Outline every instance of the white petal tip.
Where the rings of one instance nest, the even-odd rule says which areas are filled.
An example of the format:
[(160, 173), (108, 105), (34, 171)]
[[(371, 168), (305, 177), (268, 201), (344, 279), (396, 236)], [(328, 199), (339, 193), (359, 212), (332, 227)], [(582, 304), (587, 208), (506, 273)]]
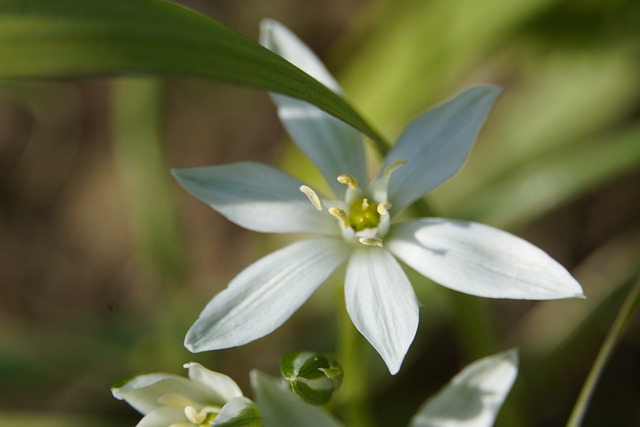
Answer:
[(487, 86), (482, 86), (480, 87), (484, 87), (488, 90), (497, 94), (501, 93), (503, 90), (503, 88), (499, 86), (491, 85), (485, 85)]
[(260, 22), (260, 29), (263, 30), (267, 30), (278, 25), (282, 25), (279, 22), (271, 18), (263, 18)]
[(566, 299), (570, 298), (581, 299), (586, 299), (584, 292), (580, 284), (571, 276), (568, 276), (571, 278), (569, 280), (565, 281), (564, 286), (559, 286), (561, 289), (558, 290), (558, 295), (552, 298), (557, 299)]
[(480, 90), (485, 91), (489, 93), (491, 93), (495, 96), (499, 95), (503, 92), (503, 88), (499, 86), (495, 85), (488, 84), (486, 85), (481, 85), (470, 88), (469, 90)]
[(124, 400), (124, 395), (120, 392), (119, 388), (111, 388), (111, 392), (114, 398), (115, 398), (119, 400)]
[(184, 169), (180, 168), (171, 168), (170, 170), (170, 174), (177, 180), (179, 180), (182, 178)]
[(511, 361), (512, 362), (516, 365), (518, 364), (519, 356), (519, 348), (516, 347), (502, 353), (504, 358)]
[(392, 364), (387, 364), (387, 366), (391, 375), (395, 375), (399, 372), (401, 364), (402, 363), (396, 363)]
[(189, 341), (190, 342), (185, 342), (184, 347), (192, 353), (198, 353), (206, 351), (211, 351), (220, 349), (220, 347), (213, 345), (209, 342)]
[(266, 18), (260, 22), (260, 43), (267, 48), (279, 54), (278, 49), (278, 42), (277, 38), (280, 34), (281, 37), (290, 37), (290, 31), (283, 25), (274, 19)]
[(202, 349), (198, 348), (198, 346), (192, 341), (188, 335), (187, 334), (187, 338), (185, 340), (184, 345), (186, 349), (192, 353), (197, 353), (203, 351)]
[(395, 353), (397, 354), (387, 354), (385, 355), (381, 353), (380, 354), (383, 360), (389, 371), (390, 375), (395, 376), (400, 370), (404, 361), (407, 351), (408, 353), (409, 345), (403, 350), (399, 350), (403, 352), (401, 354)]

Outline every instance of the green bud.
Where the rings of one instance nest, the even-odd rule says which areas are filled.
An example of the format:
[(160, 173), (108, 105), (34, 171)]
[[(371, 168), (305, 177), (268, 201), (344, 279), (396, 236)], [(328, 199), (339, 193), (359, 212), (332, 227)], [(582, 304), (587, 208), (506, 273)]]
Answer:
[(280, 367), (281, 373), (284, 378), (290, 385), (290, 389), (304, 401), (310, 404), (317, 405), (322, 405), (328, 402), (333, 392), (339, 388), (342, 381), (343, 373), (342, 369), (334, 356), (327, 354), (308, 352), (295, 352), (284, 355), (281, 360)]

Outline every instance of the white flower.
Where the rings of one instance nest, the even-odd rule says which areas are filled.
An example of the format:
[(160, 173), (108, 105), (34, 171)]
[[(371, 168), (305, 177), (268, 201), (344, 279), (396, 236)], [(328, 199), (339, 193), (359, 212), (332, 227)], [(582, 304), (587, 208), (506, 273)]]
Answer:
[(211, 371), (192, 361), (184, 365), (189, 371), (189, 378), (163, 373), (156, 373), (137, 376), (114, 385), (112, 391), (114, 397), (125, 401), (145, 416), (136, 427), (160, 427), (229, 426), (242, 420), (248, 426), (260, 426), (261, 422), (255, 404), (245, 397), (235, 382), (225, 375)]
[(518, 370), (518, 355), (517, 350), (512, 350), (481, 359), (466, 367), (452, 379), (450, 383), (424, 404), (412, 419), (408, 427), (488, 427), (492, 426), (499, 411), (516, 378)]
[[(185, 347), (195, 352), (240, 346), (270, 333), (288, 319), (337, 268), (346, 262), (345, 296), (348, 313), (356, 327), (382, 356), (392, 374), (396, 373), (415, 335), (418, 323), (418, 302), (411, 286), (396, 257), (420, 273), (446, 287), (469, 294), (493, 298), (548, 299), (582, 296), (582, 289), (566, 270), (541, 250), (517, 237), (496, 229), (475, 223), (437, 218), (424, 218), (394, 223), (393, 218), (406, 207), (453, 176), (463, 164), (485, 119), (500, 91), (494, 87), (475, 87), (463, 92), (453, 99), (419, 116), (407, 127), (391, 150), (376, 178), (366, 186), (367, 169), (361, 135), (350, 127), (307, 103), (279, 95), (273, 95), (283, 124), (297, 144), (322, 172), (336, 196), (329, 199), (290, 176), (265, 165), (248, 163), (174, 170), (173, 174), (185, 189), (236, 224), (253, 231), (276, 233), (307, 233), (319, 236), (302, 240), (264, 257), (243, 271), (208, 304), (186, 336)], [(272, 21), (266, 21), (262, 29), (263, 43), (334, 90), (339, 91), (338, 85), (311, 51), (287, 29)]]

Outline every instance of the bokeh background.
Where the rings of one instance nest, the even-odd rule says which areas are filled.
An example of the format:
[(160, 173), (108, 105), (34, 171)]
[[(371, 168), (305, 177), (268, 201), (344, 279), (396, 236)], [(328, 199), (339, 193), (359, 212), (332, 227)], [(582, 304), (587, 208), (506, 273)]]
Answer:
[[(438, 215), (483, 222), (514, 232), (544, 249), (573, 272), (584, 287), (588, 300), (539, 302), (485, 300), (460, 295), (414, 275), (413, 283), (422, 305), (419, 333), (398, 376), (391, 378), (371, 350), (371, 407), (380, 426), (403, 426), (419, 406), (463, 366), (480, 357), (516, 346), (521, 348), (521, 373), (497, 424), (504, 426), (562, 426), (622, 301), (640, 275), (640, 3), (634, 0), (521, 0), (386, 0), (262, 1), (195, 0), (181, 2), (256, 40), (260, 20), (270, 16), (290, 27), (324, 59), (357, 109), (392, 141), (412, 117), (469, 86), (488, 82), (506, 88), (462, 173), (425, 199)], [(182, 373), (181, 364), (193, 359), (235, 378), (249, 396), (248, 370), (255, 368), (275, 374), (280, 355), (295, 350), (335, 351), (337, 322), (335, 287), (325, 286), (277, 332), (241, 348), (195, 355), (182, 348), (183, 335), (209, 299), (250, 262), (285, 243), (286, 237), (258, 235), (238, 228), (181, 190), (168, 174), (170, 168), (253, 160), (276, 165), (319, 187), (319, 175), (286, 138), (267, 93), (198, 80), (139, 78), (44, 82), (0, 82), (0, 426), (134, 426), (139, 415), (110, 395), (110, 384), (122, 377), (152, 371)], [(640, 426), (640, 321), (635, 317), (616, 351), (595, 394), (584, 426)]]

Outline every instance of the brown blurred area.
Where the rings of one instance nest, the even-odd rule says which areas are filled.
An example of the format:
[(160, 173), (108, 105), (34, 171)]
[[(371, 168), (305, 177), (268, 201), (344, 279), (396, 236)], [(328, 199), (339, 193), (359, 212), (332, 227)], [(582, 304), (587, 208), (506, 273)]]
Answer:
[[(23, 320), (39, 318), (53, 297), (71, 305), (82, 301), (88, 311), (111, 295), (117, 297), (125, 286), (115, 284), (132, 274), (134, 253), (126, 197), (116, 163), (112, 138), (112, 80), (94, 80), (77, 82), (26, 83), (18, 86), (0, 86), (0, 123), (2, 198), (2, 263), (3, 285), (2, 315)], [(162, 141), (168, 167), (181, 167), (249, 160), (273, 163), (281, 152), (284, 134), (266, 93), (200, 81), (170, 79), (163, 82)], [(293, 28), (319, 52), (327, 48), (362, 2), (354, 0), (304, 4), (295, 1), (243, 2), (241, 6), (235, 2), (187, 1), (183, 3), (224, 23), (249, 37), (256, 38), (260, 19), (268, 15), (286, 21), (288, 16), (296, 16)], [(201, 238), (209, 243), (192, 243), (205, 246), (193, 251), (203, 258), (220, 262), (196, 262), (197, 276), (206, 277), (225, 267), (235, 271), (238, 265), (230, 265), (238, 248), (221, 250), (197, 231), (192, 231), (187, 240)], [(241, 230), (224, 231), (231, 226), (183, 194), (179, 194), (181, 205), (190, 204), (186, 211), (197, 211), (196, 221), (204, 221), (207, 225), (185, 221), (187, 229), (211, 229), (218, 233), (231, 233), (221, 236), (220, 241), (231, 242)]]
[[(93, 414), (114, 411), (129, 420), (120, 422), (133, 425), (136, 415), (124, 404), (110, 397), (109, 385), (122, 376), (161, 369), (181, 373), (181, 364), (195, 357), (182, 348), (183, 334), (211, 296), (221, 289), (231, 277), (260, 254), (250, 252), (252, 234), (235, 226), (181, 190), (169, 176), (169, 168), (216, 164), (245, 160), (273, 163), (282, 152), (284, 134), (267, 93), (201, 81), (168, 78), (160, 83), (162, 98), (160, 142), (170, 188), (178, 208), (178, 227), (185, 264), (164, 278), (142, 261), (132, 225), (131, 201), (118, 159), (113, 132), (114, 80), (97, 80), (0, 84), (0, 375), (0, 406), (7, 411)], [(360, 0), (308, 2), (289, 1), (184, 1), (186, 5), (256, 40), (261, 18), (272, 17), (290, 25), (318, 51), (327, 49), (364, 2)], [(238, 380), (249, 393), (247, 367), (240, 363), (237, 369)], [(158, 319), (158, 311), (167, 310), (166, 320)], [(168, 320), (175, 330), (159, 326)]]

